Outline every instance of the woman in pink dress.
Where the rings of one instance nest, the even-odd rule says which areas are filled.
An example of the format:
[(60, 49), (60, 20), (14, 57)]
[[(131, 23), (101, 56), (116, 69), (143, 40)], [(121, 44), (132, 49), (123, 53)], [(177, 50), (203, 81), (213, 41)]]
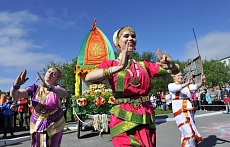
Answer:
[(156, 142), (155, 137), (156, 133), (154, 113), (154, 106), (150, 103), (148, 93), (151, 84), (150, 79), (158, 76), (162, 74), (166, 74), (170, 72), (173, 72), (178, 70), (171, 58), (170, 58), (166, 52), (163, 56), (160, 51), (161, 50), (157, 50), (157, 54), (160, 61), (159, 63), (148, 62), (144, 60), (145, 61), (136, 61), (131, 58), (132, 53), (136, 48), (136, 33), (131, 27), (127, 26), (122, 28), (115, 32), (113, 38), (115, 47), (119, 50), (120, 54), (116, 60), (108, 60), (103, 62), (94, 70), (87, 74), (85, 80), (89, 82), (101, 81), (105, 79), (108, 79), (110, 85), (114, 95), (116, 99), (113, 107), (110, 112), (111, 112), (110, 123), (110, 131), (112, 138), (112, 142), (115, 147), (137, 146), (144, 147), (152, 147), (156, 146)]
[(17, 98), (22, 97), (26, 98), (31, 97), (31, 103), (33, 107), (31, 112), (30, 123), (31, 143), (31, 147), (43, 147), (47, 146), (52, 147), (56, 147), (61, 145), (62, 136), (64, 127), (66, 122), (64, 118), (62, 109), (60, 108), (61, 100), (67, 96), (67, 91), (63, 87), (58, 85), (56, 82), (60, 79), (62, 74), (59, 68), (54, 67), (47, 70), (45, 76), (45, 80), (42, 79), (39, 73), (38, 74), (37, 81), (40, 81), (40, 85), (33, 85), (29, 86), (24, 89), (19, 89), (21, 85), (25, 83), (29, 79), (26, 76), (27, 71), (25, 70), (19, 74), (14, 83), (11, 89), (11, 93), (12, 97)]

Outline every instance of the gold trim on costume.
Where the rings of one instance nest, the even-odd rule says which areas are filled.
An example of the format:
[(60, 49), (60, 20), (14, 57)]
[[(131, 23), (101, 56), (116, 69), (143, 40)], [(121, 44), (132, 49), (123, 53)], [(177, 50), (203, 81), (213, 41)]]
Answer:
[(138, 108), (141, 104), (145, 102), (150, 101), (149, 96), (143, 96), (141, 97), (136, 99), (132, 98), (116, 98), (114, 104), (115, 104), (130, 103), (134, 108)]
[(52, 136), (57, 133), (63, 130), (66, 124), (66, 122), (64, 116), (57, 122), (53, 123), (49, 126), (47, 128), (47, 132), (49, 136)]
[(39, 116), (39, 117), (41, 120), (45, 120), (48, 119), (49, 116), (53, 114), (59, 110), (59, 109), (60, 108), (54, 110), (54, 111), (47, 113), (44, 114), (36, 112), (36, 110), (34, 110), (34, 113)]

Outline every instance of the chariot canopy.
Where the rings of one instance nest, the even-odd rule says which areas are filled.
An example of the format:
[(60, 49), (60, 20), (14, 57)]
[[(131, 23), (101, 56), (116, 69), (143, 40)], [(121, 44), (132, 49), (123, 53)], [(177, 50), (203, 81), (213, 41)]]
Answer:
[(77, 58), (77, 65), (75, 65), (75, 69), (74, 70), (76, 83), (75, 84), (75, 96), (79, 96), (80, 92), (80, 85), (82, 79), (82, 91), (85, 90), (86, 83), (84, 80), (86, 74), (96, 68), (102, 61), (107, 60), (113, 60), (115, 59), (115, 55), (113, 49), (113, 48), (105, 34), (97, 27), (96, 26), (96, 20), (94, 19), (91, 30), (88, 32), (83, 41), (78, 55)]

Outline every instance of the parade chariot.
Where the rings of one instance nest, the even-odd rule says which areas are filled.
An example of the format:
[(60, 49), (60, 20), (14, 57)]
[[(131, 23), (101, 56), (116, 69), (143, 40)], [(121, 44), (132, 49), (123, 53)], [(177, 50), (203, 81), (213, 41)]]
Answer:
[[(92, 124), (93, 130), (91, 131), (99, 131), (100, 135), (103, 132), (109, 132), (108, 126), (109, 116), (109, 111), (115, 99), (109, 85), (107, 80), (102, 81), (94, 83), (89, 83), (84, 80), (87, 73), (95, 69), (102, 61), (107, 60), (115, 60), (115, 55), (113, 49), (109, 41), (105, 35), (100, 29), (96, 27), (96, 20), (93, 21), (92, 29), (87, 34), (84, 39), (81, 46), (79, 53), (77, 57), (77, 65), (75, 65), (74, 74), (75, 72), (75, 94), (72, 99), (73, 112), (76, 117), (78, 122), (77, 129), (77, 137), (80, 138), (80, 133), (83, 129), (83, 124)], [(89, 119), (91, 121), (85, 121)]]

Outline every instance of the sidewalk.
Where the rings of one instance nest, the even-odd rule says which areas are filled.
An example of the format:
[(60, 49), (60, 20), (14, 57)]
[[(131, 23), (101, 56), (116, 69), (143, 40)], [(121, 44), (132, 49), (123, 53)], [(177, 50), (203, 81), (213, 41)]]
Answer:
[[(0, 138), (0, 147), (8, 145), (11, 145), (30, 140), (30, 135), (29, 130), (25, 130), (24, 128), (17, 127), (15, 128), (14, 129), (14, 134), (17, 136), (14, 138), (10, 138), (9, 135), (10, 135), (8, 132), (7, 136), (8, 135), (6, 139), (3, 139), (2, 137), (3, 135), (1, 131)], [(174, 121), (174, 118), (172, 113), (168, 114), (157, 115), (155, 120), (156, 124), (163, 123), (169, 121)], [(197, 111), (195, 117), (196, 118), (208, 116), (217, 115), (223, 114), (223, 111)], [(66, 125), (64, 133), (69, 133), (71, 131), (77, 131), (76, 125), (78, 124), (75, 122), (67, 122)]]

